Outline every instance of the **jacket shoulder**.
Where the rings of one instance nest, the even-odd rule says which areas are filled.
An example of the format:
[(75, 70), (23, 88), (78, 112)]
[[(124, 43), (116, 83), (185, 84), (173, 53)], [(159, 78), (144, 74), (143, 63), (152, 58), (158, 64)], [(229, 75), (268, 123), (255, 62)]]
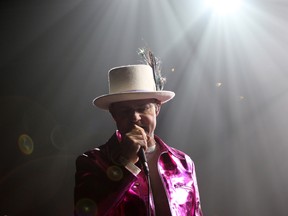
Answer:
[(103, 158), (107, 159), (106, 157), (108, 156), (109, 152), (110, 146), (116, 144), (114, 143), (118, 141), (117, 140), (115, 133), (105, 144), (100, 145), (100, 146), (93, 149), (91, 149), (82, 154), (83, 155), (78, 156), (77, 160), (84, 160), (88, 158), (94, 160), (92, 159), (96, 159), (100, 157), (105, 157)]

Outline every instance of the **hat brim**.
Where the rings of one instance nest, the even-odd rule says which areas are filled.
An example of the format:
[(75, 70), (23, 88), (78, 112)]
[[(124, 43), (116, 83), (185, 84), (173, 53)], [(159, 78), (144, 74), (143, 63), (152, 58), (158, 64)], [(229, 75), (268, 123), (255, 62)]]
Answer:
[(151, 99), (153, 98), (158, 100), (162, 103), (165, 103), (172, 99), (175, 95), (175, 93), (171, 91), (139, 91), (135, 92), (131, 92), (119, 93), (103, 95), (98, 97), (93, 100), (93, 104), (99, 108), (106, 110), (108, 110), (110, 105), (111, 104), (117, 102), (135, 100), (147, 99)]

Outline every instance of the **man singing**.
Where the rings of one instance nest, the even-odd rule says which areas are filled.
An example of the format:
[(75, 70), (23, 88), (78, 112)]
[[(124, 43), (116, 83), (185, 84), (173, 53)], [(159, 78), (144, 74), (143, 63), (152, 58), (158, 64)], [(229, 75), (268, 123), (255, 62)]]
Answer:
[(199, 193), (194, 164), (190, 157), (184, 153), (167, 145), (164, 141), (154, 134), (157, 119), (162, 105), (174, 97), (174, 92), (163, 90), (163, 79), (153, 61), (147, 64), (131, 65), (113, 68), (108, 72), (109, 84), (109, 94), (103, 95), (94, 99), (93, 104), (99, 108), (109, 111), (116, 123), (117, 130), (105, 144), (92, 150), (88, 151), (77, 158), (76, 165), (74, 201), (75, 199), (75, 216), (91, 215), (96, 216), (156, 216), (202, 216)]

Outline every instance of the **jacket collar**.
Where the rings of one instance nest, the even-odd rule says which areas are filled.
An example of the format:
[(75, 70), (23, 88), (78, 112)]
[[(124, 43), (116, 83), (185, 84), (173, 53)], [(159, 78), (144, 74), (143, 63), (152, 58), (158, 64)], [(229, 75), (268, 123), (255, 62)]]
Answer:
[(161, 150), (164, 151), (168, 152), (174, 156), (180, 159), (185, 159), (185, 154), (182, 152), (174, 148), (167, 145), (161, 138), (156, 135), (154, 135), (154, 137), (157, 143), (160, 147)]

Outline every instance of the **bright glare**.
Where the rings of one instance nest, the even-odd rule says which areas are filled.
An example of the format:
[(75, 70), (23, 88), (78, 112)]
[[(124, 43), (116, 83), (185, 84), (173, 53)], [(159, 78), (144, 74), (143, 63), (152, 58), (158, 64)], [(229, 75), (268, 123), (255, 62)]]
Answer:
[(225, 15), (234, 13), (241, 8), (242, 0), (206, 0), (206, 5), (212, 9), (216, 14), (221, 15)]

